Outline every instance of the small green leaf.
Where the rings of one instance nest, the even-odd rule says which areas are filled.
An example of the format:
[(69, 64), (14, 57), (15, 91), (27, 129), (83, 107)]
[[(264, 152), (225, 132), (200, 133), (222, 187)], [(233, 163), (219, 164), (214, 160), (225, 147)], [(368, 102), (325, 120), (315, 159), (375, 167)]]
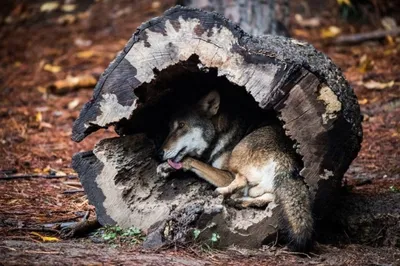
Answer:
[(220, 238), (219, 234), (215, 233), (212, 233), (211, 240), (213, 243), (217, 242)]
[(193, 231), (194, 239), (197, 239), (199, 236), (201, 232), (199, 229), (196, 229)]

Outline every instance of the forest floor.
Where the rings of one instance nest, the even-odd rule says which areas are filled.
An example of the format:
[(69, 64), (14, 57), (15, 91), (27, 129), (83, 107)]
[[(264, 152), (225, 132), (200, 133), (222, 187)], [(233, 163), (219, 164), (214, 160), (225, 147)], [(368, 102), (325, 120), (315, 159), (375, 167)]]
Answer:
[[(72, 155), (77, 152), (91, 149), (99, 139), (116, 135), (111, 129), (96, 132), (81, 143), (75, 143), (70, 140), (72, 124), (77, 117), (83, 104), (91, 99), (93, 87), (97, 78), (123, 47), (138, 25), (173, 5), (173, 1), (103, 1), (83, 0), (76, 6), (60, 6), (54, 11), (44, 11), (55, 7), (44, 5), (46, 1), (10, 1), (0, 13), (0, 227), (0, 265), (91, 265), (106, 264), (161, 265), (310, 265), (400, 265), (400, 248), (396, 247), (349, 243), (345, 244), (319, 244), (314, 254), (308, 256), (298, 256), (280, 248), (257, 251), (236, 250), (220, 251), (215, 250), (207, 251), (194, 247), (178, 247), (153, 251), (145, 250), (138, 246), (125, 245), (118, 247), (104, 243), (97, 244), (88, 238), (60, 240), (59, 231), (42, 225), (79, 221), (86, 213), (95, 211), (88, 203), (76, 175), (70, 166)], [(364, 138), (361, 151), (346, 175), (347, 185), (353, 188), (351, 193), (400, 193), (400, 40), (393, 38), (353, 45), (337, 46), (329, 45), (323, 30), (335, 24), (345, 33), (355, 32), (355, 27), (340, 21), (325, 13), (321, 14), (320, 25), (307, 29), (295, 22), (292, 31), (295, 38), (308, 41), (327, 54), (342, 70), (356, 92), (364, 118), (363, 124)], [(62, 91), (55, 89), (55, 82), (61, 82), (68, 77), (80, 77), (87, 80), (88, 88)], [(55, 237), (58, 242), (46, 243), (52, 239), (43, 236)], [(363, 30), (371, 30), (373, 26), (366, 26)]]

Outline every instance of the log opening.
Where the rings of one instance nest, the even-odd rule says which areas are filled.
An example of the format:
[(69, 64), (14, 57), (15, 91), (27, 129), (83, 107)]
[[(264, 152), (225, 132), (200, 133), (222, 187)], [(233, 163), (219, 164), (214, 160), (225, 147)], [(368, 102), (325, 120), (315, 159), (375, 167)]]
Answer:
[(253, 118), (258, 124), (262, 124), (263, 122), (284, 124), (278, 118), (278, 114), (272, 109), (261, 109), (259, 105), (243, 86), (239, 86), (231, 82), (224, 76), (218, 76), (218, 68), (208, 68), (201, 63), (198, 56), (194, 54), (187, 60), (168, 67), (161, 71), (154, 70), (155, 78), (149, 83), (144, 83), (135, 90), (135, 93), (138, 98), (136, 108), (129, 119), (122, 119), (116, 126), (116, 132), (120, 135), (131, 135), (140, 133), (144, 133), (155, 142), (157, 150), (165, 138), (168, 130), (168, 122), (171, 115), (183, 108), (195, 105), (200, 98), (210, 91), (215, 89), (221, 94), (222, 100), (225, 104), (236, 106), (242, 112), (248, 112), (250, 116), (257, 116)]

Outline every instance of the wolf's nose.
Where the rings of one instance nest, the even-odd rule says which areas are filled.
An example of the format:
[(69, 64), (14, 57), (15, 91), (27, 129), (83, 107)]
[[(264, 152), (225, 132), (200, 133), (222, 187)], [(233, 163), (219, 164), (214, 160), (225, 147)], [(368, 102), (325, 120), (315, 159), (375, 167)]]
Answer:
[(164, 156), (164, 152), (165, 153), (163, 149), (160, 149), (157, 154), (160, 160), (161, 159), (162, 160)]

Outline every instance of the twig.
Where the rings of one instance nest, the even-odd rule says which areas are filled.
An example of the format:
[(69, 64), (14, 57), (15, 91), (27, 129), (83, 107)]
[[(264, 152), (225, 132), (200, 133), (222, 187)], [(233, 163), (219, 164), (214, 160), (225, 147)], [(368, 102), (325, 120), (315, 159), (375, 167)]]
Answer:
[(69, 186), (77, 186), (82, 187), (82, 186), (81, 182), (75, 181), (66, 181), (62, 183)]
[(80, 192), (84, 192), (84, 190), (82, 189), (73, 189), (71, 190), (66, 190), (61, 193), (66, 194), (71, 194)]
[(365, 33), (361, 33), (348, 35), (344, 35), (337, 38), (332, 41), (332, 44), (355, 44), (371, 40), (378, 40), (386, 37), (387, 36), (396, 36), (400, 34), (400, 27), (398, 27), (391, 30), (378, 30), (370, 32)]
[(6, 169), (0, 170), (0, 174), (9, 175), (9, 174), (13, 174), (17, 173), (17, 171), (14, 167), (13, 169)]
[(13, 248), (5, 246), (0, 246), (0, 249), (3, 248), (7, 249), (11, 251), (18, 251), (14, 248)]
[(19, 174), (15, 175), (6, 175), (0, 176), (0, 180), (8, 180), (21, 179), (40, 178), (54, 179), (59, 178), (66, 178), (73, 179), (78, 177), (74, 175), (58, 175), (60, 176), (53, 175), (49, 175), (31, 174), (17, 175)]
[(25, 253), (36, 254), (60, 254), (60, 252), (56, 251), (45, 251), (29, 250), (24, 250)]
[(58, 228), (58, 227), (60, 228), (69, 227), (74, 225), (78, 222), (60, 222), (58, 223), (51, 223), (43, 224), (42, 226), (46, 228)]

